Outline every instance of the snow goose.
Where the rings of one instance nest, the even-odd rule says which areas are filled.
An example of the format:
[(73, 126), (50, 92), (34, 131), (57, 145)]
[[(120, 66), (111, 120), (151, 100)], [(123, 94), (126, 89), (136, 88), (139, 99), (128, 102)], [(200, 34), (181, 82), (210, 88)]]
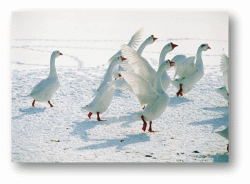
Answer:
[[(127, 45), (128, 46), (134, 48), (138, 45), (141, 39), (142, 34), (143, 30), (143, 28), (139, 29), (131, 38), (131, 39)], [(110, 62), (115, 58), (119, 57), (121, 54), (121, 50), (120, 50), (110, 58), (109, 61)]]
[(215, 89), (215, 91), (219, 93), (228, 101), (229, 101), (229, 87), (228, 82), (229, 66), (229, 60), (228, 56), (227, 56), (224, 54), (222, 54), (221, 58), (220, 67), (223, 74), (224, 82), (225, 86), (224, 86), (220, 88)]
[(54, 106), (50, 103), (51, 98), (55, 91), (56, 92), (60, 85), (57, 74), (55, 66), (55, 58), (56, 58), (61, 55), (64, 55), (58, 51), (54, 51), (53, 53), (52, 51), (50, 62), (50, 72), (48, 78), (44, 79), (41, 81), (33, 88), (31, 92), (28, 96), (32, 97), (34, 100), (32, 104), (33, 107), (35, 107), (35, 101), (44, 102), (44, 101), (48, 101), (48, 102), (51, 108), (52, 107)]
[(175, 63), (170, 61), (171, 60), (167, 60), (163, 62), (162, 62), (156, 74), (156, 79), (153, 87), (151, 83), (143, 77), (138, 75), (134, 73), (130, 73), (125, 71), (121, 71), (120, 70), (119, 75), (124, 78), (125, 81), (131, 86), (137, 97), (141, 103), (147, 103), (147, 105), (144, 110), (140, 111), (135, 117), (135, 118), (142, 119), (143, 123), (143, 125), (142, 130), (145, 131), (147, 126), (146, 120), (147, 121), (149, 121), (149, 127), (148, 131), (150, 132), (154, 132), (152, 129), (152, 121), (158, 119), (165, 110), (170, 100), (169, 96), (167, 94), (162, 87), (161, 78), (163, 71), (164, 71), (170, 68), (170, 66), (174, 66)]
[[(207, 49), (211, 49), (208, 44), (202, 44), (198, 49), (196, 56), (197, 57), (190, 57), (185, 60), (181, 62), (178, 68), (175, 73), (175, 79), (172, 81), (171, 82), (178, 90), (177, 94), (176, 92), (177, 98), (179, 95), (183, 96), (183, 93), (188, 93), (197, 82), (202, 78), (204, 74), (202, 56), (202, 51), (206, 51)], [(196, 59), (196, 63), (195, 60), (195, 58)]]
[[(115, 88), (118, 83), (118, 85), (123, 85), (120, 81), (118, 82), (116, 81), (106, 80), (105, 84), (99, 89), (95, 97), (90, 104), (85, 106), (86, 107), (81, 107), (89, 112), (88, 116), (90, 120), (92, 114), (97, 114), (97, 120), (100, 121), (107, 121), (105, 120), (101, 120), (99, 115), (106, 111), (109, 106), (114, 94)], [(111, 75), (109, 73), (112, 73), (111, 69), (116, 65), (120, 63), (124, 60), (126, 60), (126, 58), (124, 58), (121, 56), (118, 57), (113, 59), (110, 64), (108, 71), (110, 70), (110, 72), (105, 75), (105, 78), (107, 75)], [(108, 78), (110, 78), (109, 76)], [(111, 77), (112, 79), (112, 76)]]
[[(144, 78), (150, 82), (153, 87), (155, 80), (156, 76), (156, 72), (145, 58), (141, 57), (135, 50), (130, 47), (126, 46), (127, 45), (122, 45), (122, 53), (128, 60), (128, 62), (131, 67), (133, 72), (138, 75)], [(174, 49), (177, 45), (176, 45), (171, 42), (163, 47), (162, 52), (161, 50), (159, 65), (164, 61), (166, 54)], [(171, 78), (166, 79), (167, 76), (164, 70), (162, 78), (162, 82), (164, 90), (166, 90), (170, 84), (170, 81), (167, 81)], [(125, 70), (127, 69), (124, 66)]]

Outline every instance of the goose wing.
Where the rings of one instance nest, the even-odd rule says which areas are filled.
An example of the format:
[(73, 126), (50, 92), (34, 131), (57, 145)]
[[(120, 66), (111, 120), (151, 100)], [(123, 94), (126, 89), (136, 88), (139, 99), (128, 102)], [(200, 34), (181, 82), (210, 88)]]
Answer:
[(147, 60), (140, 56), (139, 55), (134, 49), (124, 44), (120, 47), (122, 48), (122, 53), (125, 58), (127, 58), (128, 62), (134, 71), (134, 73), (141, 76), (151, 82), (152, 86), (153, 85), (155, 78), (156, 72), (151, 66), (148, 62)]
[(197, 70), (197, 68), (196, 68), (194, 63), (195, 59), (195, 57), (188, 57), (187, 59), (180, 64), (179, 65), (177, 69), (174, 77), (176, 78), (180, 78), (189, 77), (193, 75)]
[(125, 71), (118, 72), (124, 79), (132, 89), (134, 93), (137, 97), (141, 105), (145, 105), (149, 103), (149, 102), (153, 100), (157, 100), (159, 97), (158, 93), (155, 90), (152, 86), (150, 82), (149, 82), (144, 78), (133, 73), (129, 73)]
[[(136, 32), (132, 37), (128, 44), (126, 44), (130, 47), (134, 48), (138, 45), (141, 40), (141, 37), (143, 32), (143, 28), (142, 28)], [(118, 57), (122, 54), (120, 49), (119, 51), (110, 58), (108, 62), (111, 62), (114, 58)]]

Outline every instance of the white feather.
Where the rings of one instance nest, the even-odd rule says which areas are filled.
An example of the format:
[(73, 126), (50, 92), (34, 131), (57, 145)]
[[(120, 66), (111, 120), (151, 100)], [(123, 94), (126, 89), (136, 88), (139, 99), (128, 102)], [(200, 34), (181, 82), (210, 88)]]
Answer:
[[(131, 39), (127, 45), (130, 47), (135, 48), (136, 48), (136, 47), (139, 43), (141, 41), (141, 37), (143, 32), (143, 28), (139, 29), (131, 38)], [(110, 58), (109, 61), (110, 62), (115, 58), (121, 56), (121, 50), (120, 50)]]

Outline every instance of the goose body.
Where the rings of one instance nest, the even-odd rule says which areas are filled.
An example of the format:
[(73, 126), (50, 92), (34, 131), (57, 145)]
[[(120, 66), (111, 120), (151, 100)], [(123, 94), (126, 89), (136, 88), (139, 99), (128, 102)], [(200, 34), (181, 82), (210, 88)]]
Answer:
[[(106, 111), (109, 106), (114, 94), (116, 85), (117, 83), (116, 81), (112, 81), (112, 72), (113, 68), (124, 60), (126, 60), (126, 58), (121, 57), (123, 56), (118, 56), (120, 57), (117, 57), (112, 60), (106, 73), (103, 81), (98, 89), (97, 93), (95, 97), (89, 105), (84, 106), (86, 107), (81, 108), (89, 111), (88, 117), (91, 118), (92, 113), (93, 114), (97, 114), (97, 120), (100, 121), (104, 121), (100, 119), (99, 114), (101, 114)], [(120, 83), (120, 85), (124, 85), (122, 84)]]
[(58, 51), (54, 51), (51, 56), (50, 63), (50, 72), (49, 76), (41, 81), (33, 88), (31, 92), (28, 96), (32, 97), (34, 100), (32, 104), (33, 108), (34, 107), (35, 101), (41, 102), (48, 101), (48, 102), (52, 108), (53, 106), (50, 102), (54, 93), (57, 91), (60, 85), (56, 71), (55, 64), (55, 58), (59, 56), (60, 55), (64, 55)]
[(147, 125), (146, 121), (150, 122), (149, 132), (154, 132), (152, 129), (152, 121), (158, 119), (162, 114), (165, 110), (170, 100), (169, 96), (167, 94), (162, 87), (161, 78), (163, 71), (170, 68), (170, 66), (174, 66), (174, 62), (167, 60), (162, 63), (159, 68), (156, 75), (156, 79), (154, 85), (152, 86), (150, 82), (143, 77), (140, 76), (134, 73), (131, 73), (124, 71), (119, 72), (120, 76), (124, 78), (124, 79), (132, 88), (135, 94), (139, 100), (143, 105), (143, 103), (147, 104), (147, 105), (144, 110), (141, 111), (134, 117), (142, 120), (144, 124), (142, 130), (145, 131)]
[(208, 49), (212, 49), (207, 45), (209, 44), (202, 44), (198, 49), (196, 56), (197, 57), (189, 57), (185, 59), (183, 56), (179, 58), (183, 58), (179, 60), (182, 60), (178, 62), (178, 66), (177, 67), (176, 66), (175, 79), (171, 82), (179, 91), (176, 93), (178, 97), (179, 95), (183, 96), (183, 93), (188, 93), (192, 88), (204, 75), (203, 63), (201, 53), (202, 55), (202, 52), (207, 50)]

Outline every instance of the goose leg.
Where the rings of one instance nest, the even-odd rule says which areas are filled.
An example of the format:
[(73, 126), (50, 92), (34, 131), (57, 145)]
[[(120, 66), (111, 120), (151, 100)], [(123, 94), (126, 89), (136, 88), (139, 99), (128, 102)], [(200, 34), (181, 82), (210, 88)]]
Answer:
[(50, 103), (50, 102), (49, 100), (48, 102), (51, 108), (52, 107), (54, 106)]
[(152, 121), (150, 121), (149, 124), (150, 124), (149, 129), (148, 131), (151, 132), (159, 132), (157, 131), (153, 131), (152, 128)]
[(97, 120), (100, 121), (107, 121), (105, 120), (101, 120), (99, 114), (101, 113), (97, 112)]
[(184, 84), (180, 84), (180, 88), (178, 92), (176, 94), (178, 98), (179, 95), (183, 96), (183, 90), (182, 85)]
[(32, 107), (35, 107), (35, 99), (32, 103)]
[(145, 120), (143, 115), (142, 114), (141, 118), (143, 122), (143, 125), (142, 130), (145, 132), (147, 125), (146, 121)]
[(90, 119), (91, 119), (92, 113), (93, 112), (89, 112), (88, 116), (89, 118)]

